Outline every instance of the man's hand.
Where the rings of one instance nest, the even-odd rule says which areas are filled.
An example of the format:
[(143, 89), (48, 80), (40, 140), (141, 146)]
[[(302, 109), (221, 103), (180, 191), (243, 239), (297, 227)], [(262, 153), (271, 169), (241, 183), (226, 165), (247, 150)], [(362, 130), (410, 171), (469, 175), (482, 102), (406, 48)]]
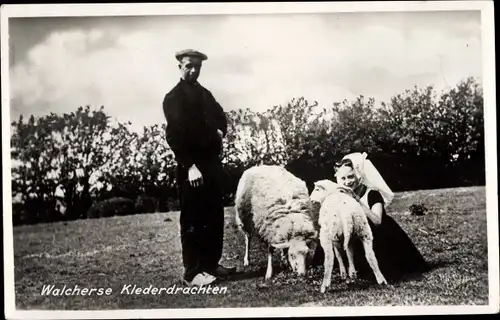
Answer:
[(349, 195), (358, 201), (360, 200), (359, 196), (350, 188), (341, 186), (339, 186), (337, 187), (340, 192), (344, 193)]
[(217, 131), (221, 140), (223, 139), (223, 132), (219, 129), (217, 129)]
[(201, 173), (194, 163), (189, 169), (188, 173), (188, 177), (190, 185), (193, 187), (197, 187), (202, 185), (203, 183), (203, 178)]

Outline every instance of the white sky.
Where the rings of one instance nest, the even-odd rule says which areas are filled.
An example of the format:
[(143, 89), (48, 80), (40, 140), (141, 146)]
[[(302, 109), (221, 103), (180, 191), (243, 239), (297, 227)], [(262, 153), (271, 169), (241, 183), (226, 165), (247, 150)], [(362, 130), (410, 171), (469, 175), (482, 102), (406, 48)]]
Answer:
[(178, 82), (179, 74), (174, 52), (187, 48), (194, 48), (207, 54), (209, 58), (204, 65), (199, 81), (210, 90), (226, 110), (244, 108), (261, 111), (299, 96), (318, 101), (322, 107), (330, 107), (333, 102), (353, 98), (360, 94), (373, 97), (378, 101), (387, 101), (389, 97), (415, 85), (424, 86), (433, 83), (438, 89), (454, 84), (470, 75), (482, 80), (480, 12), (416, 12), (412, 13), (361, 13), (285, 15), (207, 16), (92, 18), (42, 18), (12, 21), (10, 28), (11, 75), (11, 117), (16, 119), (20, 115), (72, 112), (80, 105), (104, 106), (106, 112), (122, 121), (132, 121), (135, 127), (165, 122), (161, 105), (164, 95)]

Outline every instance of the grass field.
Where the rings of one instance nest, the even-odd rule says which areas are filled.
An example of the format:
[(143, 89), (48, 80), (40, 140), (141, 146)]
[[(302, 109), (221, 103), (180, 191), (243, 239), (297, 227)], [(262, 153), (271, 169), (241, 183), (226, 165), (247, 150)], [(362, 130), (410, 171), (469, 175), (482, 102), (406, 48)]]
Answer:
[[(421, 279), (408, 280), (382, 287), (367, 282), (343, 283), (335, 273), (331, 289), (324, 296), (318, 291), (323, 269), (311, 270), (306, 278), (296, 278), (284, 271), (279, 273), (269, 282), (265, 283), (266, 250), (256, 240), (251, 249), (251, 265), (243, 271), (244, 238), (234, 227), (232, 208), (227, 208), (223, 264), (236, 266), (245, 273), (218, 285), (227, 287), (227, 294), (209, 295), (162, 294), (158, 295), (119, 295), (123, 285), (167, 287), (180, 284), (182, 268), (178, 221), (178, 212), (151, 214), (14, 227), (14, 249), (16, 309), (71, 310), (75, 309), (92, 310), (135, 308), (265, 307), (312, 306), (451, 305), (488, 305), (488, 280), (485, 187), (475, 187), (398, 193), (388, 212), (405, 229), (424, 256), (435, 268)], [(41, 296), (42, 285), (58, 285), (114, 288), (110, 296)], [(404, 213), (412, 203), (423, 203), (430, 211), (424, 216), (412, 216)]]

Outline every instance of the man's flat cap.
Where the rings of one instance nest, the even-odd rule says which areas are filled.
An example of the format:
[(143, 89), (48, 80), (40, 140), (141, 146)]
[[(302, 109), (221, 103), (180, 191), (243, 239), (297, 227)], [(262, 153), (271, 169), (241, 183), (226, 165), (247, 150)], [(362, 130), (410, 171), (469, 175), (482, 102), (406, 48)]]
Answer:
[(200, 58), (202, 60), (207, 60), (208, 58), (206, 55), (196, 50), (190, 49), (185, 49), (187, 50), (183, 50), (176, 53), (175, 56), (178, 61), (181, 61), (183, 57), (185, 57), (187, 56)]

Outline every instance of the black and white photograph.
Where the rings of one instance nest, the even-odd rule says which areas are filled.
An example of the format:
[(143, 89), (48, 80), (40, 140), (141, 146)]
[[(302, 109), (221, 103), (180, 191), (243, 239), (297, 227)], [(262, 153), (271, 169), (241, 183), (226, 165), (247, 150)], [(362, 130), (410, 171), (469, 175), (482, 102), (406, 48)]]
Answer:
[(497, 161), (493, 1), (362, 2), (89, 4), (2, 5), (1, 15), (2, 83), (2, 146), (5, 315), (7, 319), (172, 318), (474, 314), (492, 314), (500, 311), (499, 290)]

